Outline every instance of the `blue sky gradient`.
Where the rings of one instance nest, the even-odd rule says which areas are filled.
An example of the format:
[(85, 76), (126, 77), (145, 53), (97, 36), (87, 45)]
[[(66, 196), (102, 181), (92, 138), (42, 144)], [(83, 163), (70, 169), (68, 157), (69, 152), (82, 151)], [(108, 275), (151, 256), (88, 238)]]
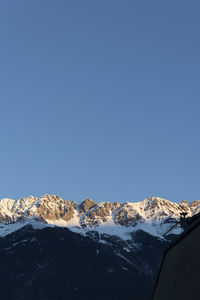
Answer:
[(152, 1), (86, 0), (82, 1), (48, 0), (7, 0), (0, 3), (0, 165), (0, 197), (10, 197), (15, 199), (31, 195), (40, 196), (46, 193), (59, 195), (67, 199), (79, 201), (89, 197), (97, 201), (139, 201), (149, 196), (159, 196), (175, 201), (200, 199), (200, 138), (200, 87), (199, 83), (200, 61), (200, 1)]

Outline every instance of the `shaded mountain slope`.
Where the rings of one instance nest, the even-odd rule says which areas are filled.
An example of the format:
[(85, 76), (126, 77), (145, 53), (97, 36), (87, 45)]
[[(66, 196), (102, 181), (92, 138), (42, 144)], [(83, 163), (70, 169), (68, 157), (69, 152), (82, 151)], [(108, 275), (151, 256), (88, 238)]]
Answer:
[(139, 231), (133, 235), (131, 242), (135, 244), (135, 248), (127, 250), (124, 246), (123, 241), (113, 237), (106, 236), (107, 242), (104, 244), (98, 242), (98, 236), (88, 237), (81, 236), (64, 228), (45, 228), (41, 230), (36, 230), (28, 226), (5, 237), (0, 240), (0, 298), (6, 300), (23, 300), (27, 299), (50, 300), (83, 299), (149, 299), (156, 272), (160, 263), (161, 253), (168, 242), (153, 237), (147, 233)]

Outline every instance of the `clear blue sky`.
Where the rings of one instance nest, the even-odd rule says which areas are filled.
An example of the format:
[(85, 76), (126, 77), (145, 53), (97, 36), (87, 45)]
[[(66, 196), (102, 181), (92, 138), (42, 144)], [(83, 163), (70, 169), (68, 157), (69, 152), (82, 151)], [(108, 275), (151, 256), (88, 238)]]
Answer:
[(0, 190), (0, 197), (8, 197), (17, 198), (32, 195), (40, 196), (46, 193), (58, 194), (66, 199), (81, 201), (88, 196), (96, 201), (139, 201), (149, 196), (159, 196), (175, 201), (200, 199), (200, 13), (200, 1), (178, 1), (86, 0), (33, 0), (1, 0), (0, 5)]

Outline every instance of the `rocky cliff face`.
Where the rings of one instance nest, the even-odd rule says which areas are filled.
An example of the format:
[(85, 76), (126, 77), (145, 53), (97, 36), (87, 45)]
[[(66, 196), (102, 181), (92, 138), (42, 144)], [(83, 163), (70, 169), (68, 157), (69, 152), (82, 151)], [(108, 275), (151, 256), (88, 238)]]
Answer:
[[(40, 198), (31, 196), (27, 198), (23, 198), (16, 201), (7, 198), (0, 200), (0, 236), (3, 236), (13, 231), (17, 228), (21, 228), (28, 223), (35, 224), (39, 224), (47, 226), (58, 226), (67, 227), (76, 232), (84, 233), (87, 231), (96, 230), (105, 233), (124, 236), (133, 231), (142, 230), (149, 232), (153, 235), (162, 236), (180, 219), (180, 213), (187, 212), (187, 216), (192, 216), (200, 212), (200, 199), (190, 203), (183, 201), (179, 203), (174, 203), (162, 198), (154, 197), (147, 198), (140, 202), (117, 203), (105, 202), (96, 203), (90, 199), (86, 199), (81, 204), (71, 201), (62, 199), (58, 196), (52, 195), (46, 195)], [(178, 222), (173, 231), (179, 233), (180, 229)]]

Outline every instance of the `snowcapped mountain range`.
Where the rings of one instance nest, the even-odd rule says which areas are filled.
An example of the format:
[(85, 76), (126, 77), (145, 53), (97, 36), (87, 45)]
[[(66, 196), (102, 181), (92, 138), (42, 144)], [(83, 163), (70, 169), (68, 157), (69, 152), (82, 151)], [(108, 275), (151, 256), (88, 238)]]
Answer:
[(170, 233), (178, 234), (183, 230), (177, 222), (180, 218), (180, 213), (187, 212), (188, 217), (200, 212), (200, 199), (190, 203), (183, 201), (179, 203), (174, 203), (162, 198), (154, 197), (150, 197), (140, 202), (128, 202), (124, 203), (110, 202), (104, 202), (96, 203), (90, 199), (86, 199), (80, 204), (73, 201), (63, 200), (59, 196), (51, 195), (46, 195), (38, 199), (32, 196), (15, 201), (15, 200), (5, 198), (0, 200), (0, 236), (4, 236), (21, 228), (29, 224), (36, 228), (52, 227), (56, 226), (69, 228), (70, 230), (84, 235), (90, 231), (96, 231), (103, 234), (114, 235), (126, 240), (130, 239), (130, 233), (138, 230), (142, 230), (147, 232), (154, 236), (162, 238), (173, 226), (173, 230)]
[(96, 203), (89, 198), (80, 203), (72, 202), (53, 195), (46, 195), (40, 198), (30, 197), (17, 200), (7, 199), (0, 200), (0, 280), (1, 284), (0, 299), (16, 300), (14, 299), (25, 300), (46, 299), (50, 300), (81, 299), (114, 299), (118, 300), (129, 299), (145, 300), (151, 297), (153, 286), (164, 250), (175, 237), (183, 230), (180, 221), (180, 214), (184, 212), (190, 217), (200, 212), (200, 201), (174, 203), (158, 197), (151, 197), (139, 202), (118, 203), (104, 202)]

